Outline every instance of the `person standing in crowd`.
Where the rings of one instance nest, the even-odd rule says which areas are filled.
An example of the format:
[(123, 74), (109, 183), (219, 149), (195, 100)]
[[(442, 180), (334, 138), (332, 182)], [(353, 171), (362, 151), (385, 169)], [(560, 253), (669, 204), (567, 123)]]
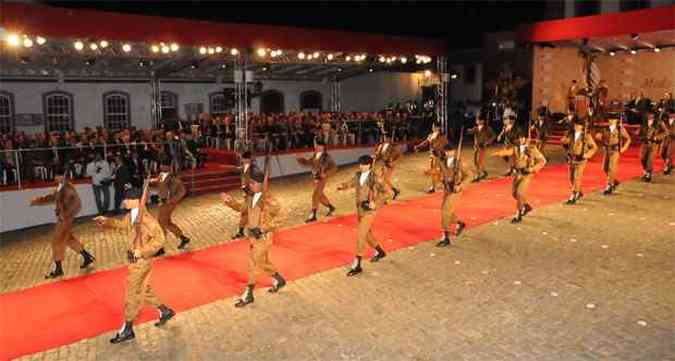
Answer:
[(434, 193), (441, 183), (441, 178), (440, 159), (443, 155), (444, 147), (448, 142), (447, 138), (441, 133), (440, 124), (436, 123), (433, 123), (432, 128), (432, 132), (428, 135), (426, 139), (414, 147), (414, 151), (417, 151), (422, 148), (428, 146), (430, 153), (429, 169), (426, 173), (431, 176), (431, 186), (428, 188), (427, 193)]
[(124, 197), (125, 188), (124, 187), (126, 184), (131, 183), (131, 175), (129, 170), (127, 158), (121, 155), (117, 157), (113, 171), (113, 175), (114, 199), (114, 210), (115, 214), (119, 214), (122, 212), (121, 207)]
[(255, 287), (259, 273), (264, 272), (273, 278), (273, 285), (267, 292), (276, 293), (286, 285), (286, 281), (270, 261), (269, 253), (274, 239), (274, 231), (280, 226), (284, 219), (281, 207), (277, 200), (270, 193), (266, 186), (265, 174), (256, 168), (251, 171), (248, 185), (251, 195), (246, 196), (242, 204), (226, 193), (221, 194), (222, 201), (230, 208), (241, 213), (245, 211), (247, 215), (247, 221), (245, 227), (250, 240), (248, 271), (249, 275), (248, 283), (243, 293), (234, 306), (240, 308), (254, 302), (253, 291)]
[(567, 158), (569, 165), (569, 176), (571, 187), (571, 197), (564, 203), (567, 205), (574, 205), (577, 201), (583, 197), (582, 188), (582, 181), (584, 171), (589, 159), (591, 159), (597, 150), (597, 145), (587, 130), (586, 125), (583, 120), (576, 117), (573, 130), (561, 139), (561, 143), (567, 147)]
[(103, 215), (109, 210), (110, 202), (110, 198), (111, 170), (108, 162), (103, 157), (100, 153), (95, 153), (95, 159), (87, 165), (86, 172), (87, 176), (92, 178), (92, 185), (96, 206), (98, 211), (98, 215)]
[(473, 156), (473, 160), (476, 171), (474, 182), (478, 182), (488, 177), (488, 174), (485, 170), (484, 164), (485, 150), (496, 140), (496, 136), (491, 127), (486, 124), (485, 119), (480, 116), (476, 116), (476, 124), (472, 131), (474, 140)]
[(386, 256), (386, 253), (372, 234), (372, 226), (378, 209), (383, 206), (387, 195), (387, 191), (382, 174), (373, 169), (373, 158), (365, 154), (359, 158), (359, 169), (352, 180), (339, 185), (338, 190), (342, 191), (355, 188), (355, 194), (358, 224), (357, 233), (356, 256), (350, 270), (348, 271), (347, 276), (353, 276), (362, 273), (362, 268), (361, 263), (366, 244), (375, 249), (375, 254), (370, 261), (374, 263), (379, 261)]
[(383, 180), (386, 187), (387, 193), (391, 195), (392, 200), (396, 200), (401, 191), (394, 186), (392, 180), (396, 164), (401, 157), (401, 153), (398, 149), (392, 142), (391, 135), (388, 133), (382, 133), (382, 142), (376, 147), (374, 156), (373, 167), (381, 171), (383, 176)]
[(513, 158), (513, 170), (512, 195), (516, 202), (516, 213), (514, 217), (511, 221), (513, 223), (520, 223), (523, 217), (534, 209), (527, 200), (527, 193), (533, 176), (541, 170), (546, 165), (546, 159), (537, 147), (528, 144), (528, 138), (524, 132), (516, 132), (516, 137), (517, 141), (516, 146), (509, 149), (504, 149), (503, 152), (512, 154), (509, 155)]
[(456, 145), (449, 143), (444, 146), (444, 151), (440, 164), (442, 181), (444, 188), (443, 199), (441, 205), (441, 227), (443, 231), (443, 238), (435, 245), (438, 247), (445, 247), (452, 244), (451, 234), (454, 226), (456, 240), (461, 235), (466, 225), (463, 221), (459, 220), (455, 212), (455, 207), (460, 196), (464, 189), (471, 179), (470, 172), (462, 160), (460, 159), (461, 155), (456, 153)]
[(172, 217), (173, 213), (180, 202), (186, 196), (186, 190), (182, 181), (178, 175), (172, 171), (171, 160), (165, 155), (160, 161), (160, 172), (159, 176), (150, 180), (150, 184), (159, 188), (159, 195), (161, 202), (159, 209), (158, 221), (165, 238), (166, 238), (167, 232), (171, 232), (180, 242), (177, 248), (182, 250), (191, 240), (184, 235), (183, 231), (173, 222)]
[(165, 238), (160, 226), (157, 221), (146, 209), (147, 195), (147, 183), (142, 189), (133, 187), (129, 183), (125, 188), (125, 199), (123, 203), (125, 209), (129, 210), (129, 214), (124, 219), (120, 220), (99, 216), (94, 219), (97, 225), (102, 228), (115, 229), (122, 232), (127, 232), (128, 238), (128, 244), (127, 257), (129, 262), (127, 280), (127, 290), (124, 311), (125, 321), (123, 327), (109, 342), (116, 344), (134, 339), (133, 323), (144, 304), (149, 304), (159, 309), (159, 320), (154, 325), (160, 327), (175, 316), (175, 311), (165, 305), (155, 293), (151, 285), (152, 273), (152, 259), (163, 246)]
[(640, 159), (644, 174), (641, 179), (645, 182), (652, 182), (653, 164), (654, 158), (658, 151), (659, 145), (666, 135), (667, 131), (664, 124), (659, 121), (656, 121), (654, 113), (647, 113), (647, 120), (642, 125), (640, 131), (641, 148), (640, 149)]
[(56, 180), (58, 184), (56, 190), (46, 195), (32, 199), (29, 206), (39, 206), (51, 204), (55, 204), (55, 213), (57, 220), (54, 235), (51, 243), (54, 266), (53, 270), (45, 276), (46, 280), (60, 277), (64, 275), (62, 264), (65, 254), (66, 247), (68, 247), (82, 256), (83, 262), (80, 267), (82, 269), (86, 268), (95, 261), (94, 256), (84, 249), (83, 245), (74, 235), (72, 230), (75, 218), (81, 209), (81, 202), (78, 194), (75, 188), (70, 182), (68, 178), (71, 172), (70, 170), (65, 170), (62, 174), (57, 176)]
[(607, 176), (607, 183), (606, 187), (602, 193), (604, 195), (610, 195), (615, 191), (619, 184), (619, 182), (616, 178), (619, 166), (620, 155), (627, 150), (631, 143), (631, 138), (628, 132), (623, 126), (618, 124), (619, 122), (617, 118), (613, 117), (608, 119), (608, 126), (600, 132), (596, 134), (596, 139), (602, 148), (603, 152), (603, 159), (602, 168)]
[(663, 141), (661, 145), (661, 157), (664, 162), (664, 171), (663, 171), (665, 175), (670, 175), (672, 171), (673, 167), (673, 153), (675, 150), (675, 115), (672, 110), (670, 115), (666, 112), (662, 113), (661, 119), (665, 132)]
[(312, 208), (310, 216), (306, 221), (307, 223), (317, 221), (317, 215), (319, 204), (323, 205), (329, 209), (325, 217), (329, 217), (334, 213), (335, 208), (325, 194), (325, 187), (328, 179), (337, 172), (337, 166), (333, 159), (326, 151), (326, 144), (320, 139), (315, 140), (315, 151), (310, 158), (298, 157), (297, 162), (302, 166), (310, 168), (314, 183), (314, 188), (312, 196)]

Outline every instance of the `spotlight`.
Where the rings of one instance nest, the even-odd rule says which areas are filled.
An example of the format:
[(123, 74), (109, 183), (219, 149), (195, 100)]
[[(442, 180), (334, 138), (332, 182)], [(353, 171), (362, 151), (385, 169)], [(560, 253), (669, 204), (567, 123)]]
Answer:
[(494, 101), (491, 105), (494, 107), (497, 107), (497, 103), (495, 102)]
[(161, 51), (163, 52), (161, 53), (168, 54), (170, 50), (171, 49), (167, 46), (162, 46)]
[(269, 69), (267, 67), (263, 67), (262, 70), (262, 71), (266, 71)]
[(152, 45), (151, 47), (151, 51), (154, 53), (158, 53), (160, 50), (159, 46), (155, 45)]
[(96, 51), (98, 49), (98, 45), (95, 43), (91, 43), (90, 46), (89, 46), (92, 51)]
[(259, 48), (257, 51), (258, 56), (263, 57), (267, 56), (266, 55), (266, 50), (263, 48)]
[(210, 47), (207, 50), (208, 54), (211, 55), (215, 54), (215, 49)]
[(80, 41), (76, 41), (75, 43), (74, 41), (74, 48), (79, 51), (80, 51), (84, 48), (84, 44)]
[(450, 76), (450, 78), (454, 80), (458, 78), (458, 74), (454, 73), (453, 72)]
[(230, 54), (233, 56), (237, 56), (239, 53), (238, 49), (234, 48), (232, 48)]
[(222, 47), (218, 46), (215, 48), (216, 53), (221, 53), (223, 51)]
[(99, 44), (101, 48), (107, 48), (109, 44), (106, 40), (101, 40)]
[(400, 59), (401, 63), (406, 64), (407, 62), (407, 58), (405, 57), (401, 57)]
[(220, 68), (223, 69), (225, 69), (227, 67), (226, 64), (221, 64)]
[(339, 72), (342, 72), (344, 70), (341, 68), (337, 68), (338, 73)]
[(7, 35), (6, 40), (9, 46), (15, 47), (19, 45), (20, 44), (20, 40), (18, 35), (12, 33)]
[(37, 35), (36, 41), (38, 45), (44, 45), (46, 43), (46, 39), (44, 37), (38, 36)]
[(197, 60), (193, 60), (191, 63), (190, 68), (194, 70), (195, 68), (196, 70), (199, 66), (199, 62)]
[(319, 52), (314, 52), (313, 54), (313, 58), (318, 58), (320, 54)]
[(385, 58), (384, 56), (380, 56), (379, 58), (379, 62), (381, 63), (385, 62)]
[(23, 46), (27, 48), (29, 48), (33, 46), (33, 41), (29, 38), (25, 38), (23, 41)]
[(304, 52), (301, 52), (297, 54), (298, 58), (299, 59), (305, 59), (306, 56)]
[(204, 47), (200, 47), (199, 52), (199, 53), (203, 55), (207, 53), (207, 48)]
[(85, 61), (85, 63), (87, 66), (91, 66), (95, 64), (96, 60), (95, 58), (90, 58)]
[(275, 56), (276, 58), (277, 54), (275, 50), (273, 50), (270, 52), (270, 56), (274, 58)]
[(312, 54), (308, 54), (310, 55), (307, 55), (307, 60), (312, 60), (313, 59), (313, 55)]
[(613, 57), (614, 55), (615, 57), (616, 53), (615, 51), (611, 51), (610, 50), (609, 55)]
[(432, 74), (430, 70), (425, 70), (424, 72), (424, 76), (428, 78), (431, 77)]
[(630, 52), (632, 55), (636, 55), (637, 54), (637, 50), (633, 49), (631, 49)]
[(373, 68), (369, 68), (369, 72), (373, 72), (375, 70)]
[(140, 60), (138, 63), (138, 66), (141, 67), (145, 67), (147, 64), (148, 63), (144, 60)]
[(630, 35), (632, 40), (636, 41), (640, 38), (639, 34), (635, 33), (634, 33)]
[(276, 53), (277, 51), (277, 56), (281, 56), (283, 54), (281, 49), (277, 49)]
[(131, 49), (132, 49), (130, 44), (123, 44), (122, 49), (125, 53), (127, 53), (131, 51)]
[(170, 46), (170, 50), (174, 52), (178, 51), (179, 49), (179, 45), (176, 43), (172, 43)]
[(351, 56), (348, 56), (344, 59), (348, 62), (351, 61)]
[(333, 60), (333, 56), (334, 58), (333, 54), (328, 54), (327, 56), (327, 60)]
[(657, 47), (656, 47), (652, 50), (657, 53), (661, 51), (661, 49)]

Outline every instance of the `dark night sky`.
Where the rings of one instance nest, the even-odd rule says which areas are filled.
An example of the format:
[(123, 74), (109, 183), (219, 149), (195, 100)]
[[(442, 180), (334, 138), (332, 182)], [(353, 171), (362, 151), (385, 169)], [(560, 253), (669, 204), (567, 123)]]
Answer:
[(211, 21), (240, 22), (331, 29), (340, 29), (365, 32), (428, 37), (446, 39), (451, 49), (481, 47), (482, 32), (514, 29), (520, 23), (537, 21), (543, 19), (545, 3), (530, 1), (515, 1), (511, 2), (490, 0), (492, 1), (451, 1), (421, 2), (417, 1), (343, 2), (310, 1), (304, 2), (246, 2), (224, 1), (145, 2), (135, 1), (122, 2), (116, 1), (82, 2), (39, 1), (54, 6), (61, 6), (73, 8), (88, 8), (120, 12), (188, 18)]

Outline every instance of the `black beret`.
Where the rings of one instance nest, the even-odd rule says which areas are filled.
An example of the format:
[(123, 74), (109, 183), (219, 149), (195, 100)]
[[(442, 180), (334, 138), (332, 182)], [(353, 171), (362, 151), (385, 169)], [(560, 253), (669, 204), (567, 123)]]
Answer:
[(373, 160), (373, 158), (369, 155), (361, 155), (358, 160), (359, 164), (364, 165), (368, 165), (372, 164)]

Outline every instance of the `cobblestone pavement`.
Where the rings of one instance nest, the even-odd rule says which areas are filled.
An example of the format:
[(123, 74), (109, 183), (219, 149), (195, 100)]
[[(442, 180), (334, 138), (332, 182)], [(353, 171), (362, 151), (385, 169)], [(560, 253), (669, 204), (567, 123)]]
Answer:
[[(121, 346), (110, 345), (108, 334), (24, 358), (38, 360), (417, 360), (675, 360), (675, 236), (675, 215), (673, 209), (675, 178), (658, 176), (653, 185), (627, 181), (616, 196), (587, 195), (582, 204), (571, 209), (557, 204), (535, 210), (522, 225), (511, 225), (505, 218), (467, 231), (456, 247), (436, 249), (431, 241), (393, 253), (376, 267), (368, 263), (365, 274), (353, 279), (344, 276), (345, 270), (335, 269), (293, 282), (280, 295), (270, 296), (259, 290), (256, 303), (243, 310), (232, 308), (233, 300), (227, 299), (180, 313), (165, 329), (156, 329), (150, 322), (136, 327), (137, 341)], [(3, 292), (38, 285), (49, 261), (48, 238), (51, 227), (44, 227), (6, 235), (0, 250), (0, 274)], [(216, 194), (189, 199), (177, 211), (177, 221), (193, 239), (193, 248), (202, 248), (225, 241), (236, 225), (235, 215), (218, 203)], [(110, 234), (98, 234), (90, 224), (82, 223), (75, 230), (98, 257), (97, 270), (123, 265), (124, 242)], [(290, 224), (300, 223), (307, 213), (309, 200), (307, 176), (275, 182), (274, 191), (290, 209)], [(417, 155), (405, 158), (396, 178), (407, 197), (417, 197), (428, 182), (418, 175), (426, 157)], [(352, 212), (352, 193), (335, 194), (334, 183), (348, 178), (351, 172), (343, 169), (336, 178), (329, 194), (343, 214)], [(78, 275), (78, 257), (70, 253), (66, 259), (66, 274)], [(493, 176), (504, 172), (502, 160), (491, 159), (488, 170)]]

